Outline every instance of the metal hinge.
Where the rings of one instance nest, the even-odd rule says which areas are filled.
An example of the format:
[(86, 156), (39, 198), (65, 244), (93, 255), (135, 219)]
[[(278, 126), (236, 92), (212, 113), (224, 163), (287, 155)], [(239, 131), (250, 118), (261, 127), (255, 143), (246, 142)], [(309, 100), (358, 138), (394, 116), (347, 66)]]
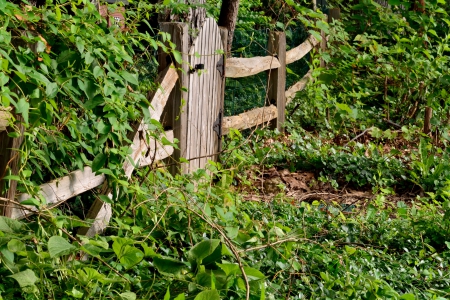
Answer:
[(219, 72), (222, 78), (224, 78), (225, 74), (225, 69), (224, 56), (222, 55), (218, 62), (217, 61), (216, 68)]
[(218, 152), (222, 151), (221, 150), (221, 144), (222, 130), (223, 116), (223, 112), (221, 108), (219, 111), (219, 113), (213, 125), (213, 130), (215, 131), (218, 136)]

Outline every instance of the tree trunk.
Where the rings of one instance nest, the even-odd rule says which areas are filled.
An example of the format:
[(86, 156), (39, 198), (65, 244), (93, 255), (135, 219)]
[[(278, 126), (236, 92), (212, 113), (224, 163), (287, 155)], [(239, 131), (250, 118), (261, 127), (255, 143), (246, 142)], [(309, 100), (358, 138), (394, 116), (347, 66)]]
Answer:
[(220, 13), (218, 24), (219, 26), (227, 28), (228, 32), (228, 35), (226, 51), (226, 56), (229, 57), (231, 56), (231, 50), (233, 38), (237, 20), (239, 5), (239, 0), (223, 0)]

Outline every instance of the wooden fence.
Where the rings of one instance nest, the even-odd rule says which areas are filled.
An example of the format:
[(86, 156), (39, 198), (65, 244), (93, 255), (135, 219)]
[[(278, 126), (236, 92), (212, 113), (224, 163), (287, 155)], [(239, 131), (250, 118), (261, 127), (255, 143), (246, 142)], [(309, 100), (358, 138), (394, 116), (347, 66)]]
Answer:
[[(320, 43), (311, 35), (304, 43), (286, 52), (286, 38), (283, 32), (270, 33), (268, 55), (263, 57), (225, 59), (220, 50), (224, 49), (227, 34), (226, 30), (218, 27), (214, 20), (207, 19), (192, 46), (188, 48), (188, 25), (181, 23), (162, 23), (161, 30), (171, 33), (172, 41), (183, 56), (183, 61), (180, 65), (173, 62), (163, 54), (159, 58), (161, 70), (157, 80), (161, 87), (149, 97), (151, 104), (149, 110), (152, 119), (159, 120), (172, 129), (163, 133), (169, 141), (179, 139), (179, 149), (162, 145), (149, 137), (146, 124), (142, 121), (131, 125), (134, 130), (130, 136), (132, 153), (123, 165), (126, 176), (130, 178), (135, 167), (142, 167), (170, 157), (175, 161), (179, 161), (180, 157), (186, 157), (188, 163), (178, 165), (176, 171), (189, 172), (205, 167), (208, 159), (215, 159), (220, 149), (221, 137), (229, 132), (230, 128), (241, 129), (250, 128), (265, 123), (272, 122), (272, 126), (282, 129), (286, 104), (293, 99), (295, 93), (305, 88), (311, 77), (310, 71), (300, 80), (285, 91), (286, 79), (286, 65), (302, 58)], [(222, 117), (224, 93), (225, 77), (232, 78), (251, 76), (262, 72), (268, 72), (268, 96), (271, 104), (234, 116)], [(89, 190), (102, 186), (99, 194), (111, 196), (104, 174), (95, 175), (87, 165), (83, 170), (78, 170), (40, 186), (40, 194), (46, 201), (46, 206), (40, 209), (44, 211), (56, 206), (69, 199)], [(112, 215), (110, 205), (96, 199), (86, 218), (95, 220), (91, 227), (79, 232), (91, 236), (102, 231), (108, 223)], [(8, 199), (11, 206), (9, 218), (20, 219), (36, 212), (36, 208), (19, 204), (31, 197), (27, 193)], [(183, 98), (187, 104), (182, 108)], [(180, 87), (188, 87), (187, 91)]]

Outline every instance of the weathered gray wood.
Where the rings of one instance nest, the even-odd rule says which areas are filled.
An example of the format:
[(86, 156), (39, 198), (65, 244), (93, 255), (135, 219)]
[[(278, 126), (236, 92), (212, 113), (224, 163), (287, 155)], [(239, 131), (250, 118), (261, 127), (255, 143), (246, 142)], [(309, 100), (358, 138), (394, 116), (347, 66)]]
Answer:
[[(42, 198), (44, 198), (46, 203), (45, 208), (50, 208), (56, 206), (69, 199), (82, 193), (92, 189), (100, 185), (105, 181), (105, 177), (103, 174), (95, 175), (90, 167), (86, 166), (83, 170), (79, 170), (72, 172), (68, 175), (44, 184), (39, 187), (40, 191), (39, 193)], [(11, 215), (11, 218), (15, 219), (19, 219), (38, 211), (34, 206), (24, 206), (14, 205)], [(17, 200), (19, 203), (32, 197), (28, 194), (20, 194)]]
[(286, 52), (286, 64), (289, 64), (301, 59), (302, 58), (312, 50), (319, 42), (315, 37), (311, 35), (307, 40), (298, 46)]
[[(257, 126), (268, 122), (276, 118), (278, 114), (277, 108), (273, 105), (254, 109), (244, 113), (234, 116), (228, 117), (224, 117), (223, 121), (222, 130), (223, 134), (228, 134), (230, 129), (236, 129), (240, 130), (249, 128)], [(286, 104), (290, 102), (294, 97), (296, 92), (303, 90), (312, 79), (312, 71), (309, 71), (300, 81), (296, 83), (288, 89), (285, 93), (286, 100)]]
[[(224, 107), (225, 94), (226, 76), (226, 71), (225, 67), (227, 58), (226, 52), (222, 56), (222, 62), (223, 66), (222, 73), (219, 72), (218, 88), (219, 96), (219, 101), (218, 101), (220, 117), (223, 123)], [(213, 151), (217, 149), (217, 155), (213, 156), (215, 161), (219, 161), (219, 154), (222, 149), (222, 134), (223, 136), (222, 127), (222, 123), (215, 129), (220, 130), (220, 135), (215, 135), (215, 142), (214, 146)], [(220, 39), (224, 50), (227, 50), (228, 32), (227, 28), (223, 27), (219, 27), (220, 33)]]
[(238, 115), (224, 118), (222, 128), (223, 134), (228, 134), (230, 129), (235, 129), (240, 130), (254, 127), (268, 122), (276, 118), (278, 114), (277, 107), (270, 105), (271, 106), (260, 107)]
[[(153, 94), (150, 108), (150, 117), (153, 119), (159, 120), (165, 105), (166, 104), (178, 78), (177, 74), (174, 70), (172, 63), (164, 69), (159, 75), (156, 81), (161, 87)], [(124, 172), (127, 178), (130, 178), (135, 167), (139, 165), (141, 159), (148, 150), (152, 148), (156, 144), (148, 144), (146, 137), (146, 126), (140, 122), (131, 127), (136, 128), (133, 134), (133, 142), (131, 146), (132, 152), (128, 160), (124, 162), (123, 167)], [(98, 198), (94, 202), (87, 215), (87, 219), (94, 219), (93, 223), (89, 229), (83, 228), (79, 229), (79, 234), (83, 235), (92, 236), (101, 232), (105, 229), (110, 220), (112, 213), (110, 204), (105, 203)], [(112, 198), (112, 194), (108, 187), (105, 184), (100, 194), (107, 194), (109, 198)]]
[(0, 132), (3, 131), (5, 131), (8, 126), (10, 121), (12, 120), (11, 107), (0, 107)]
[[(186, 174), (187, 164), (179, 164), (181, 157), (186, 157), (188, 144), (187, 133), (187, 121), (188, 113), (186, 105), (188, 100), (188, 93), (186, 89), (189, 88), (189, 77), (190, 79), (189, 68), (188, 25), (183, 23), (160, 23), (160, 30), (171, 34), (171, 42), (175, 44), (176, 50), (181, 53), (182, 63), (174, 63), (178, 71), (178, 80), (171, 94), (161, 120), (164, 127), (173, 129), (174, 137), (179, 141), (178, 148), (174, 150), (171, 160), (170, 172), (173, 174), (180, 172)], [(167, 58), (167, 54), (161, 53), (158, 58), (158, 60), (161, 70), (167, 66)]]
[(226, 64), (226, 69), (225, 73), (227, 78), (237, 78), (251, 76), (267, 70), (278, 68), (281, 66), (277, 58), (272, 56), (266, 56), (264, 57), (240, 58), (228, 58)]
[(276, 105), (278, 112), (276, 122), (272, 122), (271, 127), (276, 128), (281, 132), (283, 129), (283, 125), (285, 121), (285, 113), (286, 101), (285, 97), (286, 77), (286, 37), (284, 32), (271, 32), (269, 37), (268, 50), (269, 54), (277, 57), (280, 64), (280, 67), (276, 69), (270, 69), (268, 77), (268, 92), (269, 102)]
[[(168, 157), (173, 154), (174, 148), (171, 146), (163, 146), (160, 142), (156, 141), (153, 139), (152, 138), (148, 144), (150, 144), (149, 145), (146, 150), (149, 150), (147, 155), (140, 160), (140, 167), (144, 167), (145, 166), (150, 165), (155, 162), (160, 161)], [(165, 132), (165, 135), (167, 139), (171, 142), (173, 142), (173, 132), (174, 131), (170, 130)], [(156, 151), (154, 145), (154, 144), (156, 142)]]
[[(189, 72), (190, 76), (189, 84), (189, 94), (187, 104), (188, 117), (187, 134), (189, 143), (186, 157), (189, 161), (187, 172), (192, 172), (199, 168), (204, 168), (209, 159), (214, 159), (214, 155), (217, 151), (219, 138), (214, 131), (213, 127), (222, 106), (221, 97), (222, 97), (223, 79), (217, 68), (217, 64), (222, 57), (223, 47), (222, 39), (218, 27), (213, 18), (207, 18), (189, 52), (190, 65), (193, 69)], [(204, 69), (198, 69), (201, 65)]]
[(302, 79), (290, 87), (288, 89), (285, 93), (286, 103), (287, 104), (294, 98), (296, 93), (299, 91), (303, 90), (306, 86), (312, 79), (312, 71), (310, 70)]
[(341, 16), (341, 13), (340, 8), (330, 8), (328, 14), (328, 22), (331, 23), (332, 23), (333, 20), (340, 20)]

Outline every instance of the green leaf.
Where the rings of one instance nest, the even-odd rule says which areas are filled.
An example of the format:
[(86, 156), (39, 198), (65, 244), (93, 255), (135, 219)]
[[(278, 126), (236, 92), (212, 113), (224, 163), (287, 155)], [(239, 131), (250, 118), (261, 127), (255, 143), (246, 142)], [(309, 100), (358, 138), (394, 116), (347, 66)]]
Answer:
[(56, 5), (55, 8), (55, 12), (56, 16), (55, 17), (57, 21), (60, 21), (61, 19), (61, 11), (59, 5)]
[(176, 50), (172, 50), (174, 51), (172, 52), (176, 62), (180, 64), (182, 63), (182, 57), (180, 52)]
[(346, 251), (349, 256), (355, 253), (356, 252), (356, 248), (350, 247), (346, 245), (345, 248)]
[(21, 202), (22, 205), (28, 205), (33, 206), (37, 208), (39, 208), (41, 206), (41, 202), (38, 200), (34, 198), (29, 198), (29, 199), (22, 201)]
[(97, 79), (99, 77), (103, 76), (104, 74), (104, 73), (101, 67), (97, 66), (95, 66), (93, 72), (94, 77)]
[(19, 233), (22, 228), (24, 224), (22, 222), (9, 218), (2, 216), (0, 216), (0, 231), (4, 232), (5, 233)]
[(138, 80), (138, 76), (136, 74), (132, 74), (126, 71), (123, 71), (121, 74), (122, 76), (127, 82), (132, 84), (137, 85), (139, 84)]
[(193, 299), (196, 300), (220, 300), (220, 297), (217, 290), (206, 290), (201, 292)]
[(170, 300), (170, 292), (169, 287), (168, 285), (164, 298), (164, 300)]
[(92, 167), (91, 167), (93, 172), (95, 172), (102, 168), (105, 164), (108, 156), (103, 153), (98, 153), (92, 162)]
[(16, 239), (12, 239), (7, 243), (8, 250), (14, 253), (24, 251), (26, 251), (26, 247), (24, 243), (21, 241)]
[(67, 240), (62, 237), (58, 236), (53, 236), (49, 239), (48, 244), (48, 250), (52, 258), (58, 257), (69, 254), (70, 253), (77, 249), (76, 248), (76, 247), (68, 242)]
[(153, 260), (153, 264), (158, 271), (163, 274), (170, 274), (175, 275), (181, 272), (181, 270), (185, 269), (186, 268), (186, 264), (178, 260), (166, 257), (154, 257)]
[(137, 295), (135, 293), (131, 292), (125, 292), (120, 294), (121, 299), (126, 300), (135, 300), (137, 299)]
[(50, 98), (55, 98), (57, 93), (58, 93), (58, 87), (57, 83), (51, 82), (53, 83), (48, 83), (46, 87), (46, 96)]
[(39, 279), (32, 270), (28, 269), (27, 270), (11, 275), (7, 276), (16, 280), (19, 284), (21, 288), (26, 287), (33, 286), (38, 280)]
[(122, 255), (119, 260), (122, 265), (127, 269), (128, 269), (139, 263), (144, 257), (144, 253), (140, 250), (133, 246), (125, 246), (123, 250)]
[(99, 195), (100, 200), (106, 203), (111, 204), (113, 203), (112, 199), (109, 197), (105, 195)]
[(173, 299), (176, 300), (185, 300), (185, 295), (186, 294), (182, 293), (180, 294), (175, 298)]
[(407, 300), (414, 300), (416, 299), (414, 295), (415, 294), (407, 293), (409, 294), (404, 294), (398, 299)]
[(197, 261), (199, 264), (206, 257), (213, 253), (214, 251), (220, 243), (220, 239), (213, 239), (209, 240), (206, 240), (202, 241), (194, 246), (189, 252), (189, 259), (192, 260)]
[(239, 266), (236, 264), (221, 264), (217, 263), (217, 267), (218, 265), (225, 273), (228, 276), (232, 274), (236, 274), (236, 273), (240, 272)]
[(25, 98), (20, 98), (18, 102), (17, 103), (16, 109), (16, 113), (21, 114), (26, 124), (28, 124), (29, 108), (29, 104)]

